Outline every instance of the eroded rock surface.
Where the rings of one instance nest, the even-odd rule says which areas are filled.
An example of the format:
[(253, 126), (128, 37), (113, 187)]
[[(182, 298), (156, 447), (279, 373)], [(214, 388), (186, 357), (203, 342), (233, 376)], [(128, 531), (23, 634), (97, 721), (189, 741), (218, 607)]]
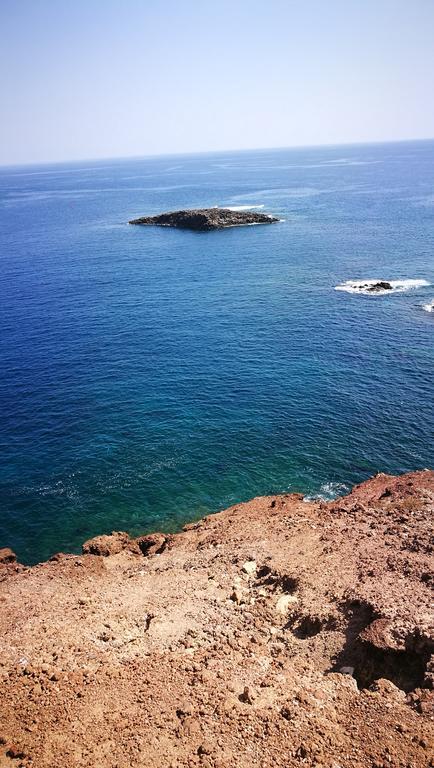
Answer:
[(90, 541), (83, 556), (60, 555), (48, 562), (25, 570), (8, 557), (0, 567), (0, 766), (148, 768), (287, 768), (306, 766), (318, 768), (426, 768), (433, 765), (434, 705), (433, 547), (434, 472), (425, 471), (397, 477), (379, 475), (334, 502), (305, 502), (298, 494), (259, 498), (204, 519), (177, 535), (160, 534), (132, 540), (123, 533)]
[(392, 290), (394, 288), (393, 287), (390, 282), (384, 281), (378, 281), (378, 282), (366, 284), (364, 287), (365, 287), (367, 291), (372, 292), (376, 292), (388, 290)]
[(229, 227), (251, 224), (270, 224), (278, 221), (279, 219), (270, 215), (253, 211), (238, 211), (222, 208), (211, 208), (209, 209), (182, 210), (160, 214), (155, 216), (147, 216), (132, 220), (128, 223), (135, 225), (156, 225), (166, 227), (172, 227), (184, 229), (189, 229), (197, 231), (207, 231)]

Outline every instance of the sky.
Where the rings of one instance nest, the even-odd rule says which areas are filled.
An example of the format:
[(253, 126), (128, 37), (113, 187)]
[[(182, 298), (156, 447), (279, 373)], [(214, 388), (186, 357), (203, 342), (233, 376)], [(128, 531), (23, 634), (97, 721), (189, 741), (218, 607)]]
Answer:
[(208, 151), (382, 141), (434, 137), (434, 0), (198, 0), (0, 0), (0, 165)]

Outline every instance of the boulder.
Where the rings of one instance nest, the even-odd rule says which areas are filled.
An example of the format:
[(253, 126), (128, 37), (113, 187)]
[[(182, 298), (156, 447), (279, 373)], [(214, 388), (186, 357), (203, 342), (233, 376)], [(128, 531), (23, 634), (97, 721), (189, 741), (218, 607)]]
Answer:
[(126, 549), (139, 553), (139, 549), (134, 540), (130, 539), (128, 533), (124, 532), (112, 532), (112, 535), (101, 535), (93, 538), (85, 542), (82, 546), (83, 554), (91, 554), (106, 557), (112, 555), (117, 554)]
[(0, 564), (7, 564), (16, 562), (16, 558), (17, 559), (15, 554), (10, 548), (6, 547), (7, 548), (1, 548), (0, 551)]
[(156, 533), (138, 537), (136, 540), (138, 546), (143, 555), (148, 556), (155, 554), (160, 554), (165, 548), (168, 537), (161, 533)]

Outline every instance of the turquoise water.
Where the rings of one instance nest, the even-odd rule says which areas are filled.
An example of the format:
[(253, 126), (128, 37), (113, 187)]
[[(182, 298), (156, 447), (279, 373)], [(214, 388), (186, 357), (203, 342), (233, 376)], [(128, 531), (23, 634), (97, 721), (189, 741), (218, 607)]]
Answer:
[[(396, 472), (434, 465), (434, 411), (433, 407), (434, 315), (421, 307), (434, 298), (434, 285), (382, 296), (353, 295), (333, 288), (351, 278), (424, 279), (434, 284), (434, 141), (398, 144), (232, 153), (4, 169), (0, 172), (1, 335), (0, 546), (9, 545), (29, 564), (59, 551), (77, 551), (85, 538), (117, 528), (131, 531), (174, 530), (190, 520), (261, 493), (293, 491), (331, 496), (381, 470)], [(285, 220), (277, 224), (204, 233), (127, 226), (129, 218), (170, 209), (214, 205), (257, 205)]]

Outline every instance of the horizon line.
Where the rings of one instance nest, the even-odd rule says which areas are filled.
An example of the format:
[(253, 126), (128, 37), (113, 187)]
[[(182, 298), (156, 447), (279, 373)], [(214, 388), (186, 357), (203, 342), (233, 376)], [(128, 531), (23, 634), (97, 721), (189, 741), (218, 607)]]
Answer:
[(350, 147), (391, 144), (414, 143), (420, 143), (434, 141), (434, 137), (424, 137), (422, 138), (412, 138), (358, 141), (331, 142), (323, 144), (299, 144), (283, 146), (240, 148), (232, 148), (213, 150), (206, 150), (179, 152), (159, 152), (151, 154), (140, 154), (81, 158), (73, 160), (49, 160), (7, 164), (0, 163), (0, 172), (7, 169), (15, 169), (46, 166), (69, 165), (74, 165), (82, 163), (99, 163), (109, 161), (119, 161), (155, 159), (169, 157), (190, 157), (202, 155), (249, 152), (260, 152), (305, 149), (316, 149), (338, 147)]

